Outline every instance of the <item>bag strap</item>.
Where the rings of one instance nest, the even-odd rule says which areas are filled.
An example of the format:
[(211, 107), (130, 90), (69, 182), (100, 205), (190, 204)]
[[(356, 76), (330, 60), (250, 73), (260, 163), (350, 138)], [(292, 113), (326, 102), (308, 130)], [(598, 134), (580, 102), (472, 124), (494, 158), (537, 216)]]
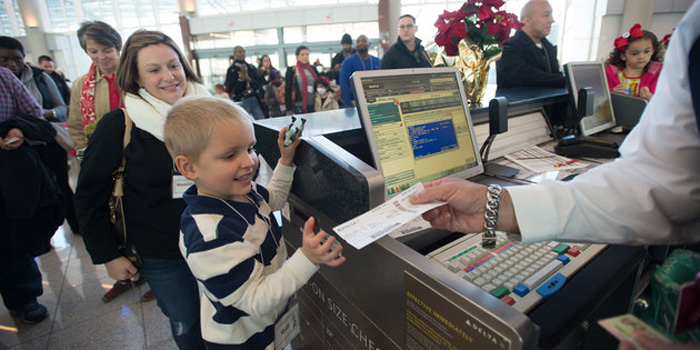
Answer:
[(116, 197), (122, 197), (123, 195), (124, 176), (125, 164), (125, 150), (130, 142), (132, 126), (133, 124), (125, 108), (121, 108), (124, 114), (125, 129), (123, 137), (122, 157), (121, 160), (120, 165), (114, 173), (113, 176), (115, 182), (113, 191), (112, 195)]

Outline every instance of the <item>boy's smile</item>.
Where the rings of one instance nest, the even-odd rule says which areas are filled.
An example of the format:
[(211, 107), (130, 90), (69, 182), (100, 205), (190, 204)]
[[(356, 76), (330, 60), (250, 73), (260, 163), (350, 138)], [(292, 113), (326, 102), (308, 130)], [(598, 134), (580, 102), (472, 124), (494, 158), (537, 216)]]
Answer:
[(200, 155), (198, 160), (194, 162), (195, 180), (200, 195), (229, 200), (247, 201), (246, 196), (250, 191), (253, 177), (259, 165), (257, 155), (253, 147), (256, 142), (253, 132), (253, 128), (250, 120), (232, 123), (223, 123), (212, 133), (206, 148)]

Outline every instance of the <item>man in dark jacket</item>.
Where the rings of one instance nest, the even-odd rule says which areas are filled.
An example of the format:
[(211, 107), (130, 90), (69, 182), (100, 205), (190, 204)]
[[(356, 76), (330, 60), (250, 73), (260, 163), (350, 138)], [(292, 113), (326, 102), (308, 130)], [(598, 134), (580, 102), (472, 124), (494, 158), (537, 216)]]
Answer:
[(550, 32), (551, 26), (554, 21), (552, 17), (552, 8), (546, 0), (532, 0), (525, 5), (522, 11), (520, 20), (524, 25), (503, 47), (502, 57), (497, 63), (497, 77), (498, 89), (503, 88), (527, 86), (556, 87), (565, 87), (565, 79), (561, 72), (557, 56), (557, 49), (545, 38)]
[(42, 277), (34, 257), (47, 252), (50, 248), (50, 238), (63, 221), (63, 207), (53, 175), (44, 167), (35, 151), (25, 141), (25, 137), (34, 141), (47, 142), (55, 136), (55, 131), (42, 117), (42, 108), (15, 75), (5, 68), (0, 68), (0, 166), (3, 170), (0, 174), (0, 238), (3, 243), (0, 247), (0, 294), (7, 309), (25, 323), (32, 324), (40, 322), (48, 317), (48, 312), (45, 306), (37, 302), (37, 298), (43, 293)]
[(415, 37), (418, 28), (415, 23), (415, 19), (412, 15), (407, 14), (400, 16), (399, 23), (399, 39), (389, 48), (381, 59), (381, 69), (417, 68), (424, 67), (431, 67), (432, 65), (428, 56), (425, 50), (421, 44), (421, 40)]
[(257, 93), (261, 88), (262, 82), (255, 67), (245, 61), (246, 55), (246, 50), (241, 46), (236, 46), (233, 51), (234, 61), (232, 65), (228, 68), (224, 85), (227, 89), (233, 101), (240, 102), (242, 107), (252, 116), (257, 120), (265, 118)]
[(43, 69), (54, 81), (58, 89), (65, 104), (68, 105), (70, 104), (70, 88), (67, 83), (66, 77), (60, 72), (54, 69), (54, 63), (51, 57), (43, 55), (38, 58), (39, 67)]

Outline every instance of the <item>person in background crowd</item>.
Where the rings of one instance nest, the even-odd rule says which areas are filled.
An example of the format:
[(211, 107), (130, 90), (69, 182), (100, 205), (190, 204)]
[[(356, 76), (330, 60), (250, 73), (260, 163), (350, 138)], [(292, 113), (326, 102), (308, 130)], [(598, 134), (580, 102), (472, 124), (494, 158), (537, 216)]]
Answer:
[(272, 72), (276, 70), (272, 65), (270, 57), (266, 54), (260, 58), (260, 64), (258, 67), (258, 74), (262, 82), (261, 86), (266, 86), (270, 81), (270, 76)]
[(60, 93), (65, 104), (69, 106), (70, 100), (70, 88), (67, 83), (67, 79), (63, 73), (55, 69), (53, 59), (47, 55), (39, 56), (38, 61), (39, 67), (52, 78), (56, 85)]
[(297, 61), (295, 65), (287, 68), (285, 79), (285, 94), (286, 112), (288, 115), (314, 112), (315, 94), (315, 87), (318, 80), (318, 76), (315, 70), (309, 63), (309, 50), (307, 46), (298, 46), (295, 53)]
[(396, 43), (390, 46), (382, 58), (381, 63), (381, 69), (391, 69), (410, 68), (431, 67), (431, 62), (425, 50), (421, 44), (421, 40), (415, 37), (418, 27), (415, 21), (415, 17), (409, 14), (405, 14), (400, 17), (399, 22), (399, 36)]
[(316, 112), (323, 111), (327, 111), (339, 109), (338, 103), (334, 96), (334, 91), (330, 87), (330, 83), (327, 77), (320, 77), (317, 83), (316, 87), (315, 108), (314, 106)]
[[(42, 114), (45, 119), (56, 124), (57, 128), (64, 128), (66, 120), (66, 106), (54, 81), (49, 75), (40, 68), (30, 66), (23, 61), (25, 56), (23, 46), (17, 39), (2, 36), (0, 40), (0, 65), (12, 71), (22, 82), (35, 99), (43, 108)], [(54, 139), (44, 144), (37, 144), (33, 146), (38, 153), (44, 163), (54, 174), (62, 195), (66, 211), (66, 218), (72, 232), (76, 234), (81, 232), (76, 218), (73, 201), (73, 192), (69, 184), (68, 173), (68, 155), (67, 150), (60, 146)]]
[(242, 107), (251, 115), (256, 119), (264, 119), (265, 117), (258, 95), (261, 88), (261, 80), (255, 67), (245, 61), (246, 55), (246, 50), (241, 46), (236, 46), (233, 51), (234, 61), (228, 69), (224, 84), (235, 102), (240, 102)]
[(554, 21), (550, 4), (545, 0), (531, 0), (524, 5), (519, 20), (524, 26), (503, 45), (502, 58), (496, 62), (497, 74), (497, 83), (499, 89), (524, 86), (565, 87), (565, 79), (561, 71), (557, 56), (557, 48), (550, 43), (545, 37), (549, 34)]
[(353, 44), (352, 37), (346, 33), (342, 36), (341, 43), (342, 50), (333, 57), (331, 61), (331, 67), (333, 72), (329, 78), (332, 80), (337, 78), (341, 68), (342, 62), (348, 57), (357, 51), (353, 48)]
[[(116, 30), (104, 22), (96, 21), (82, 22), (77, 32), (77, 36), (82, 48), (92, 60), (91, 66), (85, 75), (75, 80), (71, 89), (71, 101), (69, 111), (69, 133), (81, 158), (90, 137), (94, 131), (99, 120), (109, 111), (123, 106), (120, 90), (115, 81), (115, 75), (122, 45), (121, 37)], [(104, 302), (109, 302), (133, 287), (133, 284), (141, 284), (146, 280), (138, 278), (132, 283), (131, 279), (119, 280), (101, 297)], [(156, 297), (149, 291), (142, 296), (142, 300), (149, 301)]]
[(217, 84), (214, 86), (215, 96), (218, 97), (226, 99), (230, 99), (229, 95), (226, 93), (225, 88), (223, 84)]
[(122, 107), (122, 102), (119, 89), (114, 81), (122, 43), (121, 37), (117, 31), (106, 23), (98, 21), (89, 21), (82, 23), (77, 32), (78, 39), (81, 47), (91, 59), (92, 63), (87, 73), (74, 81), (71, 90), (71, 99), (69, 111), (69, 131), (77, 150), (82, 150), (87, 146), (88, 140), (100, 118), (112, 109)]
[(66, 117), (67, 108), (53, 79), (40, 68), (31, 66), (24, 62), (25, 55), (23, 45), (16, 39), (5, 36), (0, 36), (0, 66), (8, 69), (14, 73), (22, 82), (43, 108), (43, 117), (50, 121), (65, 121)]
[[(116, 82), (125, 95), (124, 100), (125, 108), (114, 109), (102, 118), (90, 140), (80, 171), (76, 193), (76, 208), (83, 232), (84, 242), (94, 264), (105, 264), (110, 277), (120, 280), (132, 279), (139, 274), (147, 279), (161, 310), (169, 319), (173, 336), (180, 349), (205, 349), (200, 330), (199, 293), (196, 281), (179, 251), (179, 222), (185, 203), (173, 188), (177, 175), (173, 175), (173, 162), (163, 142), (163, 127), (167, 113), (175, 102), (184, 96), (209, 95), (173, 40), (165, 34), (156, 31), (138, 30), (126, 41), (116, 74)], [(108, 200), (113, 188), (112, 174), (120, 165), (123, 156), (126, 162), (123, 203), (127, 230), (127, 244), (135, 248), (140, 267), (136, 266), (120, 252), (118, 243), (110, 231)], [(123, 149), (126, 116), (133, 122), (129, 146)]]
[(364, 35), (360, 35), (357, 39), (356, 44), (357, 52), (344, 60), (341, 66), (339, 79), (343, 104), (345, 108), (350, 108), (354, 106), (354, 93), (351, 88), (350, 79), (351, 75), (356, 71), (379, 70), (381, 65), (381, 60), (378, 58), (370, 55), (368, 51), (371, 43), (368, 37)]
[[(47, 318), (49, 314), (47, 308), (36, 300), (43, 294), (42, 276), (34, 257), (47, 252), (51, 249), (50, 238), (63, 222), (63, 203), (57, 194), (58, 188), (50, 178), (54, 177), (43, 166), (34, 149), (25, 142), (25, 137), (30, 137), (36, 141), (50, 141), (55, 134), (39, 135), (32, 135), (30, 128), (24, 129), (23, 120), (42, 122), (42, 108), (12, 71), (0, 67), (0, 169), (0, 228), (0, 237), (3, 243), (0, 247), (0, 291), (4, 304), (13, 316), (28, 324), (35, 324)], [(54, 130), (49, 126), (49, 132)]]
[(605, 70), (610, 91), (650, 99), (655, 91), (659, 75), (662, 67), (663, 49), (657, 38), (653, 33), (641, 29), (640, 24), (635, 24), (626, 34), (615, 39), (615, 47), (606, 61)]
[(285, 84), (281, 77), (281, 73), (275, 69), (270, 75), (271, 80), (266, 89), (265, 96), (265, 101), (267, 108), (269, 117), (277, 117), (286, 115), (285, 94)]

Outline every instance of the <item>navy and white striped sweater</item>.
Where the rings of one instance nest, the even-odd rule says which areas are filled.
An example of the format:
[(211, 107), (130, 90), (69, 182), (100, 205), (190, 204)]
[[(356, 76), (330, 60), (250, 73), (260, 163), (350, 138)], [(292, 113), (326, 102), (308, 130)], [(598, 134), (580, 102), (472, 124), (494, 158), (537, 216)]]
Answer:
[(198, 195), (196, 186), (192, 186), (184, 195), (187, 207), (182, 216), (181, 223), (180, 248), (182, 253), (204, 292), (201, 302), (202, 336), (210, 345), (229, 345), (215, 348), (240, 349), (272, 349), (274, 337), (274, 322), (286, 305), (287, 299), (307, 282), (318, 269), (299, 249), (289, 260), (279, 225), (271, 212), (282, 208), (287, 199), (295, 168), (277, 165), (267, 189), (254, 183), (249, 194), (253, 202), (226, 201)]

